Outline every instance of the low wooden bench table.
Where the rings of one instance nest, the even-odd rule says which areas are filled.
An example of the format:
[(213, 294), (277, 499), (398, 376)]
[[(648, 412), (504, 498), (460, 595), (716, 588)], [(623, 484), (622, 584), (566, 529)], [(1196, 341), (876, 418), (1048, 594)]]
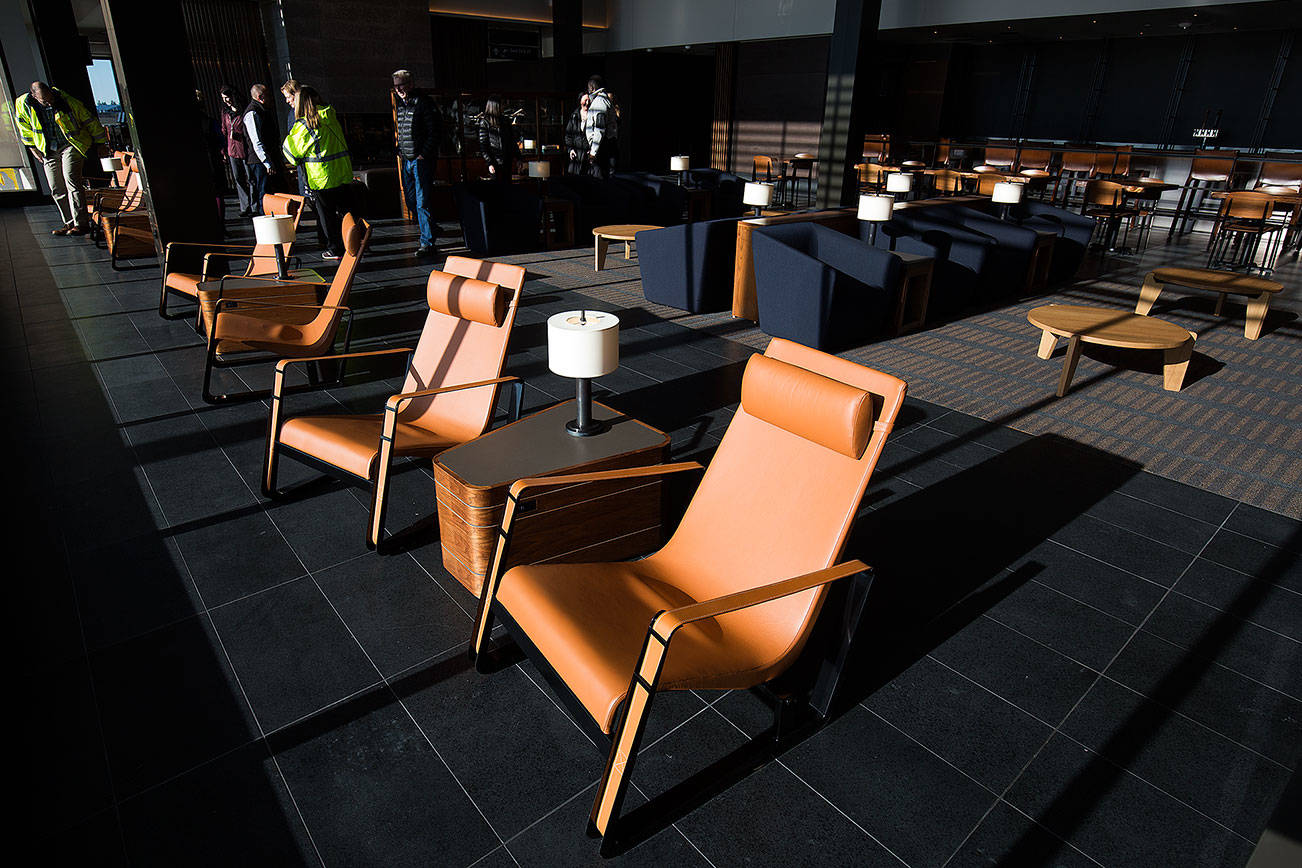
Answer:
[(1148, 315), (1166, 284), (1187, 288), (1209, 290), (1219, 294), (1214, 313), (1220, 317), (1228, 294), (1248, 296), (1244, 333), (1245, 338), (1256, 341), (1260, 336), (1272, 296), (1283, 289), (1282, 283), (1236, 272), (1199, 268), (1170, 267), (1157, 269), (1147, 274), (1134, 312), (1141, 315)]
[(604, 266), (607, 251), (612, 240), (625, 241), (625, 259), (631, 259), (631, 247), (637, 233), (641, 231), (664, 228), (658, 225), (642, 224), (612, 224), (594, 227), (593, 232), (594, 238), (595, 270), (600, 271)]
[(1112, 309), (1072, 305), (1047, 305), (1034, 308), (1027, 313), (1028, 322), (1044, 330), (1037, 354), (1042, 359), (1050, 358), (1056, 346), (1058, 337), (1067, 337), (1069, 341), (1057, 392), (1057, 397), (1063, 397), (1069, 388), (1081, 351), (1081, 343), (1145, 350), (1162, 350), (1164, 354), (1164, 389), (1175, 392), (1181, 389), (1197, 335), (1173, 323), (1155, 318)]

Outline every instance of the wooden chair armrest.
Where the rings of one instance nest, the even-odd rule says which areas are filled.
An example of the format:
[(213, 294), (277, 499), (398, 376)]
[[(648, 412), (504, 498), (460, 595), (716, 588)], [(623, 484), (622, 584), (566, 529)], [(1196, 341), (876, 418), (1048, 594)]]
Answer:
[(244, 250), (253, 251), (254, 245), (226, 244), (218, 243), (170, 241), (165, 246), (165, 250), (175, 247), (197, 247), (213, 249)]
[(444, 393), (499, 384), (508, 382), (519, 381), (517, 376), (506, 376), (485, 380), (427, 389), (393, 395), (386, 401), (385, 410), (386, 414), (395, 414), (400, 411), (403, 405), (417, 398), (426, 397)]
[(868, 570), (868, 566), (856, 559), (835, 566), (750, 589), (661, 612), (653, 619), (650, 629), (667, 646), (675, 632), (684, 625), (775, 600), (811, 589)]
[(404, 347), (380, 350), (362, 351), (339, 354), (287, 359), (282, 359), (277, 362), (276, 368), (277, 372), (285, 370), (290, 365), (316, 362), (400, 354), (409, 354), (414, 352), (414, 348)]
[(535, 488), (575, 484), (587, 482), (615, 480), (668, 475), (680, 472), (705, 469), (699, 462), (687, 461), (674, 463), (628, 468), (539, 477), (528, 477), (517, 480), (509, 489), (508, 497), (518, 500), (524, 491)]
[(254, 299), (232, 298), (221, 298), (217, 299), (214, 313), (219, 314), (226, 311), (222, 309), (236, 304), (251, 307), (308, 309), (319, 310), (337, 310), (351, 312), (348, 306), (275, 302), (275, 296), (265, 296)]

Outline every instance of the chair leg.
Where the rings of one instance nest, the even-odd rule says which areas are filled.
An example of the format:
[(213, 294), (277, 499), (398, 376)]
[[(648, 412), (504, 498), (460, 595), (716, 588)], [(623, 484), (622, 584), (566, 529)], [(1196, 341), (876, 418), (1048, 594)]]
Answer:
[(227, 396), (215, 396), (211, 390), (211, 376), (215, 361), (218, 341), (210, 336), (206, 352), (202, 396), (205, 402), (211, 404), (221, 403)]
[(382, 437), (380, 451), (377, 461), (376, 475), (374, 480), (368, 526), (367, 547), (373, 550), (378, 550), (383, 539), (383, 530), (387, 505), (387, 489), (391, 470), (393, 447), (392, 437)]

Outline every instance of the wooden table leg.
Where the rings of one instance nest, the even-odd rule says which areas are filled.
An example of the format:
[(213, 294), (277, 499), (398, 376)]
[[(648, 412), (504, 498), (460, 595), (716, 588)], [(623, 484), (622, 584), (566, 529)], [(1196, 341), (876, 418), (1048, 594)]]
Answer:
[(1164, 351), (1164, 389), (1168, 391), (1180, 391), (1182, 387), (1192, 353), (1195, 341), (1195, 336), (1191, 335), (1187, 342), (1179, 347), (1169, 349)]
[(1052, 332), (1047, 329), (1043, 331), (1037, 353), (1038, 357), (1042, 359), (1046, 359), (1050, 358), (1056, 346), (1057, 340), (1057, 336)]
[(632, 241), (627, 239), (625, 242), (624, 257), (627, 261), (631, 259), (631, 255)]
[(1081, 352), (1081, 336), (1072, 334), (1069, 339), (1066, 355), (1057, 392), (1059, 398), (1065, 396), (1074, 374)]
[(599, 272), (604, 266), (606, 255), (609, 245), (609, 240), (599, 235), (594, 237), (595, 270)]
[(1141, 288), (1137, 305), (1134, 313), (1141, 315), (1148, 315), (1162, 291), (1163, 285), (1150, 273), (1146, 277)]
[(1252, 340), (1256, 340), (1260, 337), (1269, 306), (1271, 293), (1263, 292), (1262, 294), (1246, 303), (1246, 316), (1244, 332), (1245, 338)]
[(1224, 306), (1227, 299), (1227, 293), (1218, 293), (1218, 297), (1214, 309), (1214, 315), (1219, 317), (1224, 315)]

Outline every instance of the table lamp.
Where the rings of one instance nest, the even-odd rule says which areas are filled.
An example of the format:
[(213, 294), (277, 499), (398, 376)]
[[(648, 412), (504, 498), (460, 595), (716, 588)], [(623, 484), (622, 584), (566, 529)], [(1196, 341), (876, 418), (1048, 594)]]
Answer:
[(555, 375), (576, 378), (577, 418), (567, 423), (565, 428), (574, 436), (592, 436), (609, 429), (609, 423), (592, 418), (591, 379), (612, 373), (619, 366), (618, 317), (608, 312), (578, 310), (554, 314), (547, 320), (548, 350), (548, 367)]
[(101, 167), (105, 172), (116, 172), (123, 169), (123, 163), (120, 157), (112, 156), (114, 157), (105, 157), (100, 159)]
[(886, 181), (886, 189), (889, 194), (908, 194), (912, 187), (913, 176), (911, 174), (902, 172), (896, 172), (888, 175)]
[(294, 218), (289, 215), (266, 215), (253, 217), (256, 243), (260, 245), (273, 245), (277, 267), (277, 278), (283, 280), (288, 278), (283, 245), (293, 242), (295, 233)]
[(670, 167), (671, 171), (679, 172), (679, 186), (686, 186), (686, 173), (690, 168), (690, 159), (688, 155), (671, 156)]
[(1014, 182), (1005, 181), (994, 184), (992, 195), (992, 202), (1001, 206), (1001, 219), (1007, 220), (1011, 206), (1021, 201), (1023, 192), (1023, 184)]
[(763, 209), (771, 204), (774, 189), (773, 185), (753, 182), (746, 182), (743, 193), (743, 203), (754, 207), (754, 217), (760, 217)]
[(875, 247), (875, 242), (878, 224), (885, 222), (891, 219), (894, 203), (893, 196), (880, 194), (866, 194), (860, 196), (857, 216), (859, 220), (869, 222), (870, 226), (869, 244)]

